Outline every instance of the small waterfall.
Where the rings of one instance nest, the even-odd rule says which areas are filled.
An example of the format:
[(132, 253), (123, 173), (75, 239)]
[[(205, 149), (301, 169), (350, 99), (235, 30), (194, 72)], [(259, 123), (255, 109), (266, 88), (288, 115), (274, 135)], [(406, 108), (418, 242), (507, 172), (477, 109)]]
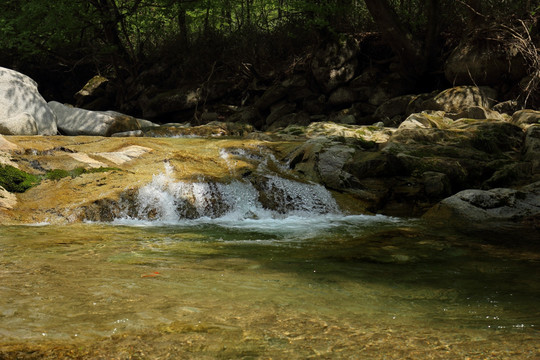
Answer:
[(151, 182), (139, 189), (135, 199), (136, 204), (136, 218), (142, 220), (153, 220), (167, 222), (176, 222), (186, 219), (211, 218), (226, 218), (232, 220), (278, 218), (293, 216), (307, 217), (315, 215), (330, 214), (340, 214), (339, 207), (329, 192), (321, 185), (301, 182), (283, 177), (276, 173), (268, 170), (268, 161), (276, 161), (272, 158), (261, 157), (257, 154), (246, 154), (243, 150), (230, 153), (221, 151), (221, 157), (232, 164), (235, 157), (242, 156), (260, 162), (258, 170), (253, 174), (240, 180), (233, 180), (227, 183), (223, 183), (212, 181), (199, 181), (191, 182), (174, 180), (174, 168), (166, 162), (164, 172), (154, 176)]

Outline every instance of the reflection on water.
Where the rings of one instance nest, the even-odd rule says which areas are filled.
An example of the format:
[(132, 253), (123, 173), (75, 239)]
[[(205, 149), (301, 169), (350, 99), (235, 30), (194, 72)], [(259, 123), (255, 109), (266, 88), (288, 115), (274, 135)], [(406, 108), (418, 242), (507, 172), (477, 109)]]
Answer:
[(202, 219), (173, 224), (121, 221), (114, 224), (90, 224), (59, 226), (12, 226), (0, 228), (0, 358), (70, 357), (75, 358), (247, 358), (360, 358), (515, 359), (532, 359), (540, 357), (540, 311), (538, 307), (540, 252), (529, 248), (510, 248), (431, 229), (422, 223), (384, 217), (327, 215), (318, 217), (250, 220)]

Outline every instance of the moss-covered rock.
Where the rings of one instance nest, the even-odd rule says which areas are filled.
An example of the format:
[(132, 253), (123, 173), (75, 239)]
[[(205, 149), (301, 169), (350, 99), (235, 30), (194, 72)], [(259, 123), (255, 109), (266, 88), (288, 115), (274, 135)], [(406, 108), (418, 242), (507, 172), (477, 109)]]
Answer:
[(3, 188), (9, 192), (15, 192), (20, 193), (24, 192), (28, 189), (40, 183), (40, 178), (35, 175), (29, 174), (14, 167), (10, 165), (0, 165), (0, 184)]
[(497, 91), (489, 87), (465, 86), (458, 86), (453, 88), (447, 89), (441, 92), (434, 97), (423, 102), (422, 107), (426, 110), (441, 110), (447, 112), (458, 113), (470, 107), (477, 106), (489, 108), (493, 105), (497, 96)]
[(100, 173), (104, 172), (115, 171), (121, 171), (121, 169), (112, 167), (103, 167), (86, 169), (82, 167), (78, 167), (71, 170), (59, 169), (54, 169), (47, 172), (43, 177), (48, 180), (59, 180), (63, 178), (68, 177), (75, 178), (84, 174)]

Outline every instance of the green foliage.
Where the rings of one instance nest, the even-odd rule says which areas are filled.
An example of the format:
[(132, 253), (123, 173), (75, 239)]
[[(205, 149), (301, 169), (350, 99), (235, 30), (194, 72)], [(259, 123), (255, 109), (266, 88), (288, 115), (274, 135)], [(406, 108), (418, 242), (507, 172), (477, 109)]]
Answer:
[(24, 192), (28, 189), (39, 184), (41, 179), (37, 176), (29, 174), (14, 167), (10, 165), (0, 166), (0, 185), (6, 190), (10, 192), (15, 192), (20, 193)]
[[(378, 30), (363, 1), (351, 0), (117, 0), (2, 0), (0, 4), (0, 65), (7, 66), (22, 62), (34, 65), (46, 58), (71, 70), (80, 65), (87, 65), (108, 76), (126, 79), (135, 77), (149, 64), (161, 61), (164, 56), (176, 61), (182, 60), (191, 54), (203, 62), (214, 62), (215, 56), (209, 50), (205, 52), (198, 48), (205, 46), (218, 53), (221, 48), (227, 48), (231, 54), (250, 56), (255, 59), (268, 59), (267, 54), (257, 53), (258, 47), (269, 48), (271, 52), (292, 38), (300, 38), (306, 33), (322, 36)], [(431, 24), (437, 23), (438, 34), (451, 28), (461, 32), (469, 25), (467, 1), (441, 0), (387, 0), (403, 25), (415, 36), (423, 38)], [(530, 15), (538, 10), (537, 3), (524, 0), (479, 0), (483, 14), (503, 18), (509, 13)], [(188, 73), (193, 71), (189, 63), (179, 64), (178, 73)], [(429, 4), (436, 6), (437, 17), (428, 13)]]
[(79, 38), (81, 30), (80, 5), (77, 1), (65, 0), (58, 0), (53, 2), (46, 0), (19, 1), (7, 0), (0, 3), (0, 34), (0, 49), (9, 49), (15, 51), (18, 56), (30, 57), (69, 48), (73, 49)]
[(16, 56), (31, 57), (43, 55), (67, 58), (77, 48), (76, 56), (86, 56), (91, 52), (96, 57), (120, 56), (127, 63), (140, 61), (173, 39), (183, 37), (189, 43), (198, 38), (217, 33), (232, 35), (242, 31), (271, 32), (288, 24), (302, 25), (312, 28), (335, 28), (351, 22), (360, 23), (358, 15), (367, 16), (363, 2), (348, 0), (322, 1), (294, 0), (210, 0), (200, 1), (178, 0), (109, 0), (105, 1), (89, 0), (29, 0), (25, 1), (5, 0), (0, 3), (0, 50), (14, 52)]

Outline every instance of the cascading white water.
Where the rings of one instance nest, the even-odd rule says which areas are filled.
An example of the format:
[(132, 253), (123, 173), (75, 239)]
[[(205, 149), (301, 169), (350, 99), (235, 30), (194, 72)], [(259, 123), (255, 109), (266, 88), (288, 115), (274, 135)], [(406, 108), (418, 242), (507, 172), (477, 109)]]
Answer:
[[(322, 185), (305, 183), (284, 178), (275, 173), (268, 174), (266, 158), (261, 158), (258, 175), (252, 179), (234, 180), (228, 183), (222, 183), (210, 181), (187, 182), (174, 180), (174, 169), (170, 164), (165, 163), (165, 172), (154, 176), (151, 182), (139, 189), (137, 196), (137, 218), (143, 220), (154, 220), (171, 223), (186, 219), (207, 218), (226, 218), (230, 220), (281, 218), (292, 216), (306, 217), (315, 215), (340, 213), (339, 207), (331, 195)], [(252, 156), (245, 153), (236, 152), (232, 155), (222, 150), (221, 157), (232, 164), (233, 156)]]

